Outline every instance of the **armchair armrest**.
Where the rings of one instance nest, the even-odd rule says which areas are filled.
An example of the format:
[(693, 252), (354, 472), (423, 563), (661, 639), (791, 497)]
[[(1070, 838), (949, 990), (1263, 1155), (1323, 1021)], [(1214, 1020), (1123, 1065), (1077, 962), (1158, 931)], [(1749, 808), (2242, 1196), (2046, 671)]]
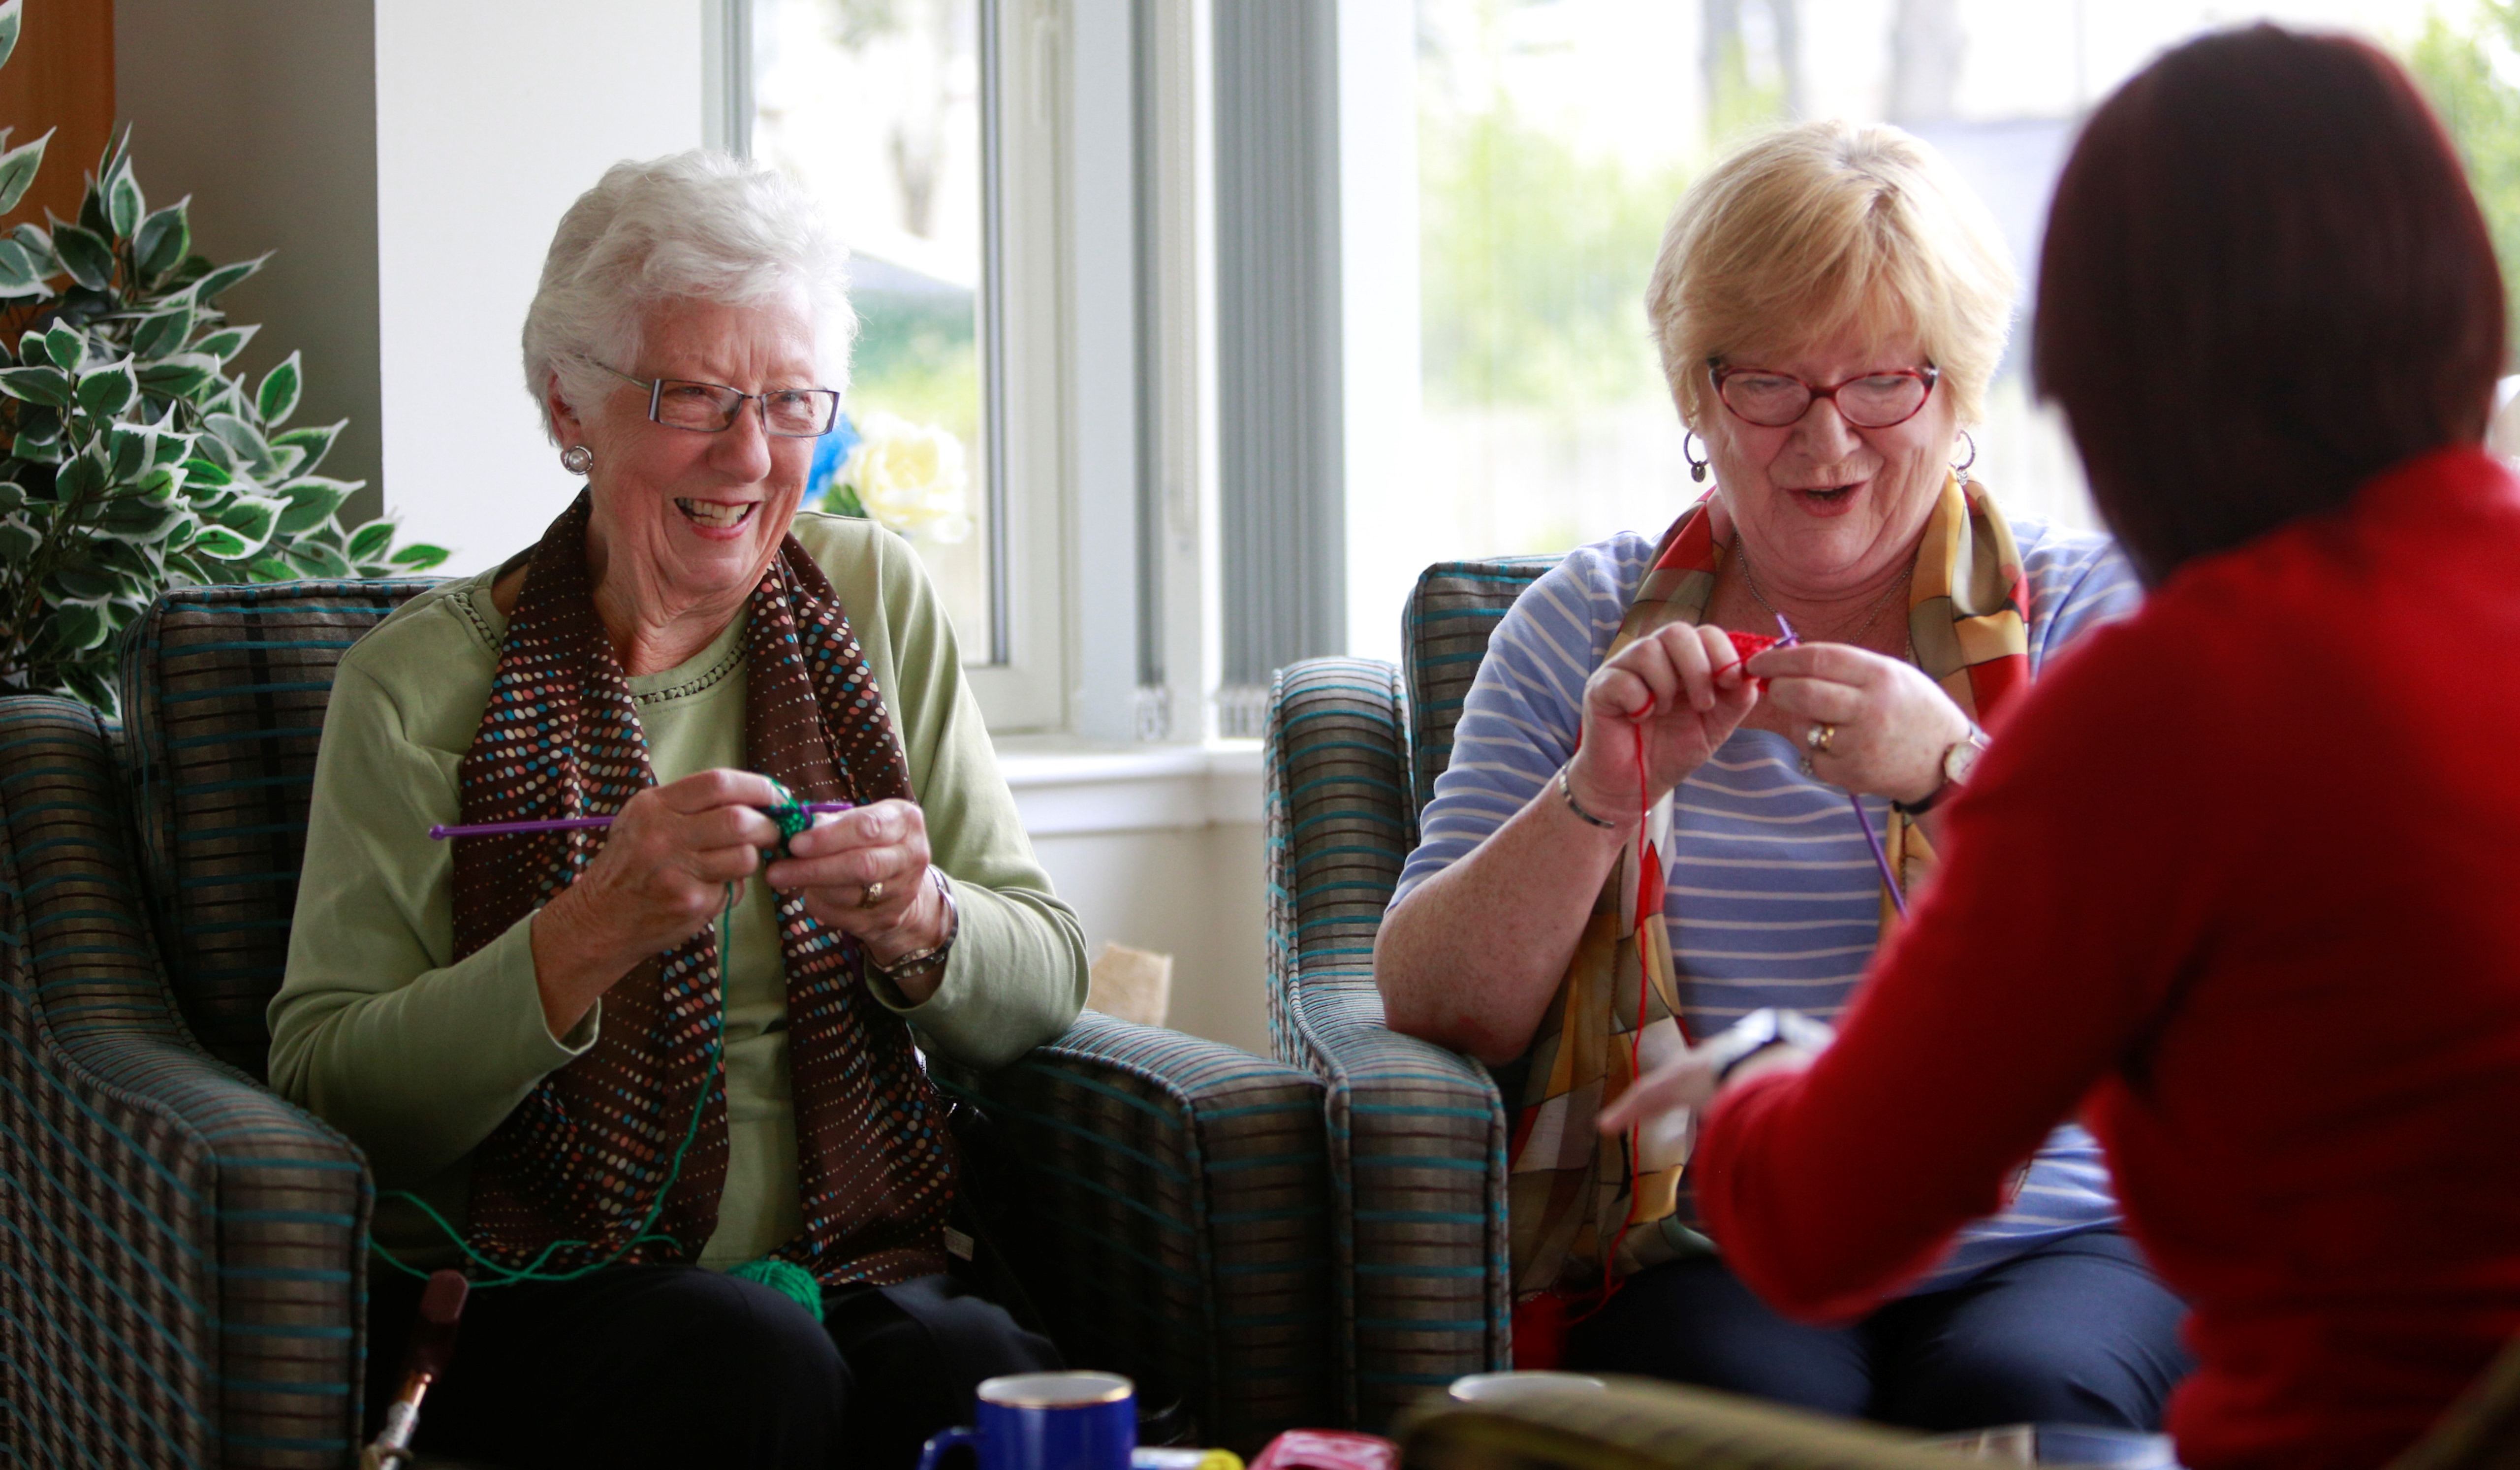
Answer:
[(1404, 752), (1405, 703), (1398, 669), (1377, 661), (1317, 658), (1282, 670), (1272, 703), (1264, 771), (1270, 854), (1273, 1032), (1279, 1055), (1324, 1078), (1333, 1198), (1332, 1250), (1354, 1424), (1374, 1431), (1421, 1394), (1462, 1374), (1510, 1366), (1510, 1284), (1506, 1208), (1506, 1112), (1486, 1069), (1439, 1046), (1387, 1031), (1372, 969), (1375, 933), (1417, 831)]
[(1193, 1418), (1201, 1442), (1249, 1453), (1282, 1428), (1324, 1422), (1334, 1404), (1326, 1220), (1328, 1197), (1320, 1081), (1306, 1073), (1214, 1042), (1087, 1012), (1061, 1036), (990, 1075), (933, 1062), (940, 1086), (988, 1114), (1015, 1177), (998, 1189), (1000, 1209), (1032, 1228), (1007, 1244), (1019, 1275), (1072, 1362), (1129, 1373), (1149, 1407), (1179, 1401)]
[(362, 1324), (370, 1191), (362, 1158), (346, 1139), (202, 1052), (177, 1014), (141, 903), (109, 731), (87, 707), (43, 696), (0, 698), (0, 1433), (24, 1460), (279, 1466), (340, 1465), (354, 1450), (361, 1416)]

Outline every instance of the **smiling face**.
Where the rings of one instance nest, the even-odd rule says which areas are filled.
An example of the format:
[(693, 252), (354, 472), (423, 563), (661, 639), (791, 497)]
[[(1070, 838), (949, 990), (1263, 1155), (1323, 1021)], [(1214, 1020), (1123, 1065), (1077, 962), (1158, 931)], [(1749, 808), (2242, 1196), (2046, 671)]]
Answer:
[[(1753, 425), (1717, 402), (1698, 431), (1704, 438), (1726, 504), (1764, 582), (1799, 596), (1826, 599), (1868, 585), (1911, 558), (1949, 471), (1956, 429), (1952, 394), (1939, 386), (1915, 415), (1887, 429), (1863, 429), (1846, 424), (1832, 401), (1815, 398), (1800, 420), (1778, 429)], [(1861, 328), (1851, 327), (1799, 351), (1755, 348), (1726, 355), (1727, 366), (1769, 368), (1824, 387), (1872, 371), (1918, 368), (1927, 364), (1912, 336), (1895, 335), (1874, 346)]]
[[(801, 499), (816, 440), (766, 435), (755, 401), (742, 402), (732, 427), (718, 434), (677, 429), (648, 419), (649, 390), (618, 379), (599, 402), (572, 409), (554, 392), (554, 420), (563, 448), (582, 442), (593, 451), (588, 559), (600, 609), (624, 612), (632, 623), (654, 624), (732, 614), (757, 583), (789, 528)], [(804, 295), (749, 305), (668, 299), (647, 309), (636, 362), (608, 364), (641, 381), (667, 378), (730, 386), (746, 392), (818, 385), (814, 316)]]

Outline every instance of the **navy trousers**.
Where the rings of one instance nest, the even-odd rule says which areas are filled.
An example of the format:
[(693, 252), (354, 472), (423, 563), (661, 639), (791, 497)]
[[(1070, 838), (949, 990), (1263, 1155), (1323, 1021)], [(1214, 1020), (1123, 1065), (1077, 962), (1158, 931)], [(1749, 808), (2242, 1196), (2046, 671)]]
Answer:
[[(472, 1464), (514, 1467), (728, 1467), (732, 1470), (908, 1470), (927, 1435), (970, 1421), (973, 1389), (985, 1377), (1058, 1368), (1057, 1349), (950, 1277), (929, 1275), (893, 1287), (852, 1287), (825, 1293), (823, 1321), (770, 1288), (688, 1264), (612, 1267), (578, 1281), (476, 1289), (467, 1306), (452, 1365), (425, 1400), (416, 1448)], [(420, 1289), (415, 1279), (380, 1270), (371, 1301), (370, 1433), (395, 1389)]]
[(1647, 1375), (1930, 1431), (1954, 1431), (2021, 1422), (2071, 1423), (2157, 1431), (2169, 1393), (2193, 1365), (2179, 1334), (2185, 1307), (2157, 1280), (2134, 1244), (2112, 1228), (2062, 1237), (1951, 1289), (1904, 1298), (1846, 1327), (1821, 1328), (1790, 1321), (1766, 1307), (1717, 1259), (1681, 1261), (1638, 1272), (1598, 1313), (1574, 1326), (1568, 1339), (1568, 1368)]

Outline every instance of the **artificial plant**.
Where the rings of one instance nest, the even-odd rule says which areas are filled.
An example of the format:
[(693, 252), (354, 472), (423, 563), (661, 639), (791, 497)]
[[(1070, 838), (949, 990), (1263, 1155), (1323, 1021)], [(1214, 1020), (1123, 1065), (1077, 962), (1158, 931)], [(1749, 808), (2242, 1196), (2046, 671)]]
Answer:
[[(396, 543), (396, 527), (382, 519), (345, 529), (338, 513), (361, 483), (315, 474), (345, 423), (284, 430), (302, 393), (301, 358), (293, 352), (252, 387), (227, 368), (258, 329), (231, 324), (215, 302), (269, 256), (219, 266), (191, 253), (187, 200), (151, 211), (132, 170), (127, 126), (100, 158), (75, 222), (22, 223), (0, 240), (0, 689), (66, 693), (112, 713), (117, 634), (168, 586), (402, 574), (428, 570), (449, 554), (437, 546)], [(35, 176), (51, 134), (12, 149), (0, 127), (0, 214), (16, 207)], [(18, 39), (22, 0), (0, 0), (0, 66)]]

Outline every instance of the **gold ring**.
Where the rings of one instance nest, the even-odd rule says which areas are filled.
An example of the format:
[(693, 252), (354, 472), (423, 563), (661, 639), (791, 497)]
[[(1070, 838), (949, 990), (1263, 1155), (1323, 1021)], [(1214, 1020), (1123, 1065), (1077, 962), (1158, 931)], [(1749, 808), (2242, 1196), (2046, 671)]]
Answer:
[(883, 881), (878, 880), (866, 885), (858, 904), (862, 908), (872, 908), (878, 906), (881, 901), (885, 887)]
[(1820, 754), (1826, 754), (1830, 752), (1836, 728), (1834, 724), (1817, 723), (1807, 732), (1806, 745), (1810, 751)]

